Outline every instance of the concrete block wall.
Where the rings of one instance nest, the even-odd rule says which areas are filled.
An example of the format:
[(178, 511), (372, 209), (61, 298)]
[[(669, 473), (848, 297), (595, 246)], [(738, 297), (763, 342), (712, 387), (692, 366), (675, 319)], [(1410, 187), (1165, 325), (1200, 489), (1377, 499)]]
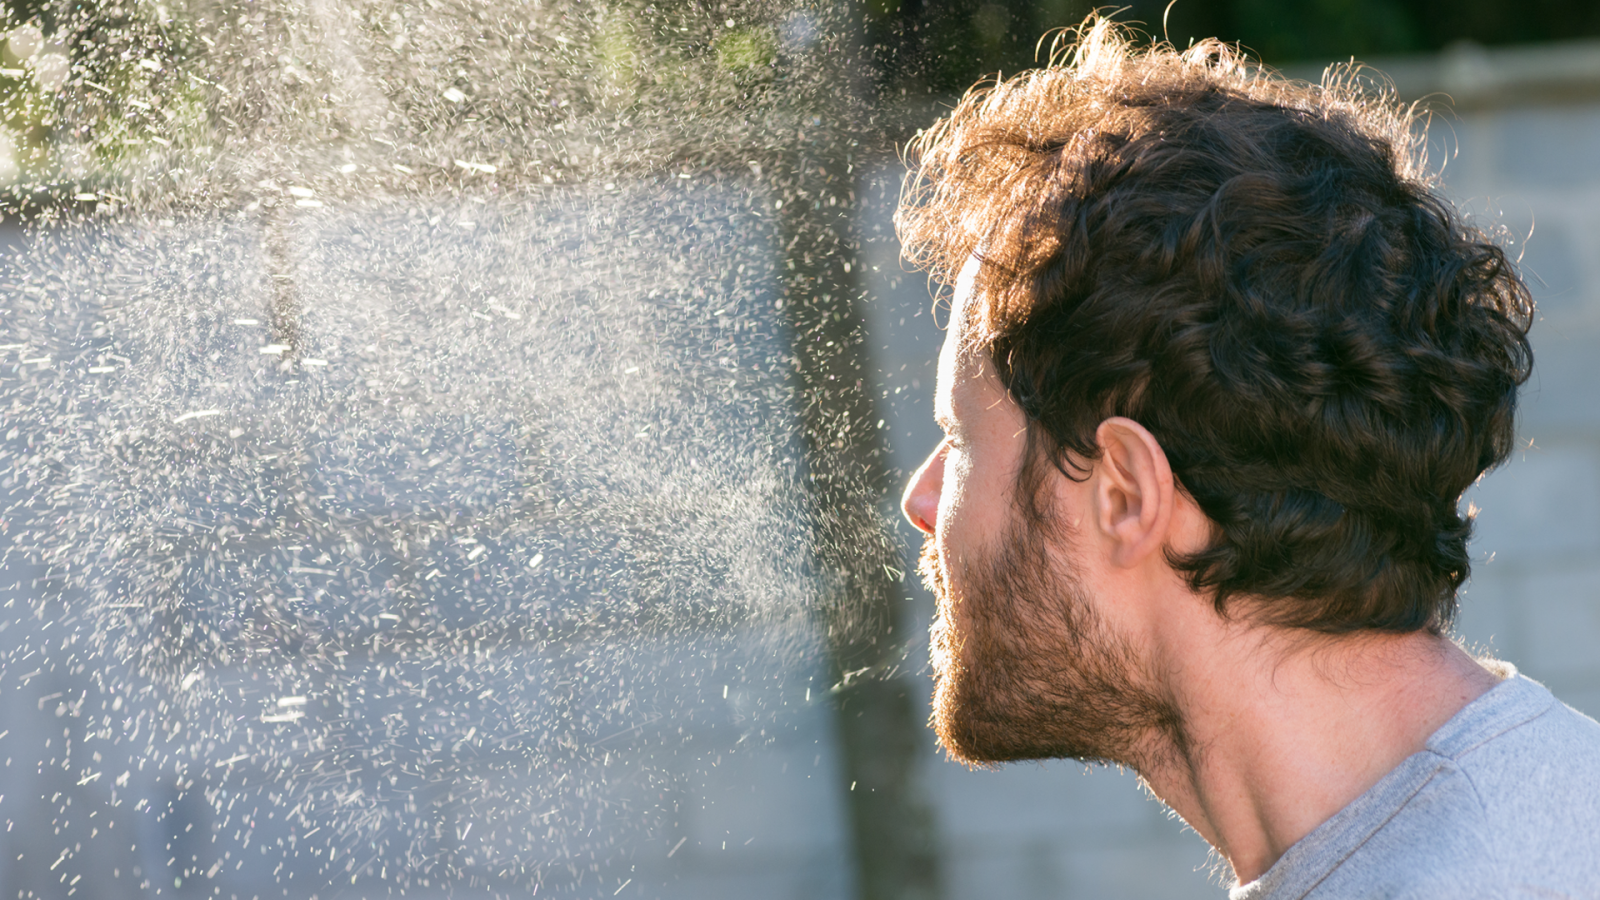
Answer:
[(1591, 715), (1600, 715), (1600, 174), (1593, 162), (1600, 157), (1600, 102), (1480, 108), (1435, 125), (1432, 156), (1442, 163), (1446, 192), (1483, 227), (1504, 227), (1539, 307), (1532, 335), (1536, 370), (1521, 396), (1518, 449), (1506, 465), (1486, 476), (1467, 496), (1480, 509), (1474, 543), (1474, 574), (1462, 597), (1459, 636), (1515, 664), (1526, 674), (1547, 684), (1562, 700)]

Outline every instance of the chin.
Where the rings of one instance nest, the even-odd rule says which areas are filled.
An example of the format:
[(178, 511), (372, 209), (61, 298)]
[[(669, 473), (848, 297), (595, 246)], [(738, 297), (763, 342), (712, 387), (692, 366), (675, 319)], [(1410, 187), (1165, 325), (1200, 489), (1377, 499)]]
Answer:
[(936, 681), (930, 720), (939, 744), (949, 758), (974, 768), (1012, 761), (1062, 756), (1052, 748), (1040, 745), (1029, 739), (1056, 729), (1047, 727), (1043, 732), (1028, 725), (1036, 716), (1012, 702), (1015, 694), (996, 685), (1006, 678), (985, 660), (969, 658), (963, 651), (971, 646), (941, 615), (931, 628), (930, 661)]
[(931, 723), (948, 757), (973, 767), (1013, 761), (1070, 758), (1086, 762), (1114, 762), (1139, 768), (1136, 751), (1153, 732), (1175, 732), (1179, 722), (1173, 708), (1146, 688), (1128, 662), (1135, 657), (1130, 647), (1115, 638), (1094, 613), (1092, 599), (1070, 570), (1054, 566), (1035, 536), (1018, 530), (988, 559), (974, 560), (957, 580), (928, 545), (920, 569), (937, 599), (937, 614), (930, 630), (930, 662), (936, 681)]

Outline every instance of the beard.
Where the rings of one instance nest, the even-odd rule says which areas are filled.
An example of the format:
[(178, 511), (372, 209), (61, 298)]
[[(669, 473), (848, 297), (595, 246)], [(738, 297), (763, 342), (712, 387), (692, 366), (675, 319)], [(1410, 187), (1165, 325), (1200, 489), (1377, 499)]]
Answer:
[(1046, 527), (1013, 526), (998, 550), (958, 561), (960, 572), (949, 572), (930, 535), (922, 549), (918, 570), (937, 600), (937, 613), (930, 631), (930, 656), (936, 682), (932, 720), (940, 744), (953, 759), (971, 765), (1054, 757), (1125, 764), (1142, 771), (1153, 748), (1184, 746), (1177, 709), (1143, 685), (1134, 652), (1106, 630), (1073, 572), (1050, 558)]

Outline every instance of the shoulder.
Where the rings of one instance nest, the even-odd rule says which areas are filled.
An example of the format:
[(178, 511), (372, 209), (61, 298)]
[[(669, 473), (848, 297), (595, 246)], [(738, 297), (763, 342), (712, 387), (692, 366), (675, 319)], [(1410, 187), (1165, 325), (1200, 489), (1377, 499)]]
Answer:
[(1547, 839), (1580, 824), (1588, 832), (1578, 836), (1589, 841), (1600, 841), (1600, 723), (1570, 708), (1552, 696), (1542, 685), (1520, 676), (1513, 676), (1490, 694), (1506, 693), (1497, 724), (1467, 739), (1430, 741), (1430, 749), (1449, 758), (1471, 783), (1488, 820), (1496, 824), (1498, 835), (1515, 828), (1545, 832)]
[(1557, 701), (1541, 684), (1514, 675), (1464, 710), (1429, 741), (1428, 749), (1406, 762), (1418, 773), (1402, 796), (1391, 795), (1390, 815), (1329, 872), (1309, 897), (1361, 896), (1413, 900), (1525, 897), (1600, 899), (1600, 724)]
[(1558, 701), (1541, 684), (1514, 674), (1479, 702), (1452, 733), (1448, 726), (1429, 743), (1429, 751), (1442, 757), (1436, 774), (1384, 830), (1407, 874), (1395, 873), (1415, 888), (1396, 891), (1394, 897), (1600, 897), (1600, 724)]

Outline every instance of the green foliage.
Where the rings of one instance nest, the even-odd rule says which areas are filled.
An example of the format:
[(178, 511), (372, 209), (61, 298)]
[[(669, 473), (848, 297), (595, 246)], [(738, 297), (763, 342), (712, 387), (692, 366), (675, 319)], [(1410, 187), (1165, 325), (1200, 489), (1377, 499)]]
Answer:
[(777, 42), (771, 30), (765, 27), (749, 27), (730, 30), (716, 40), (716, 47), (719, 63), (723, 68), (734, 71), (750, 71), (770, 66), (777, 58)]
[[(1600, 4), (1589, 0), (1200, 0), (1179, 0), (1169, 8), (1166, 0), (1133, 0), (1125, 5), (1099, 7), (1157, 37), (1165, 36), (1179, 47), (1206, 36), (1239, 43), (1270, 64), (1340, 60), (1437, 51), (1462, 40), (1494, 45), (1600, 36)], [(922, 0), (869, 0), (867, 21), (883, 88), (898, 92), (948, 95), (998, 72), (1009, 73), (1038, 64), (1040, 36), (1051, 29), (1075, 25), (1093, 6), (1078, 0)]]

